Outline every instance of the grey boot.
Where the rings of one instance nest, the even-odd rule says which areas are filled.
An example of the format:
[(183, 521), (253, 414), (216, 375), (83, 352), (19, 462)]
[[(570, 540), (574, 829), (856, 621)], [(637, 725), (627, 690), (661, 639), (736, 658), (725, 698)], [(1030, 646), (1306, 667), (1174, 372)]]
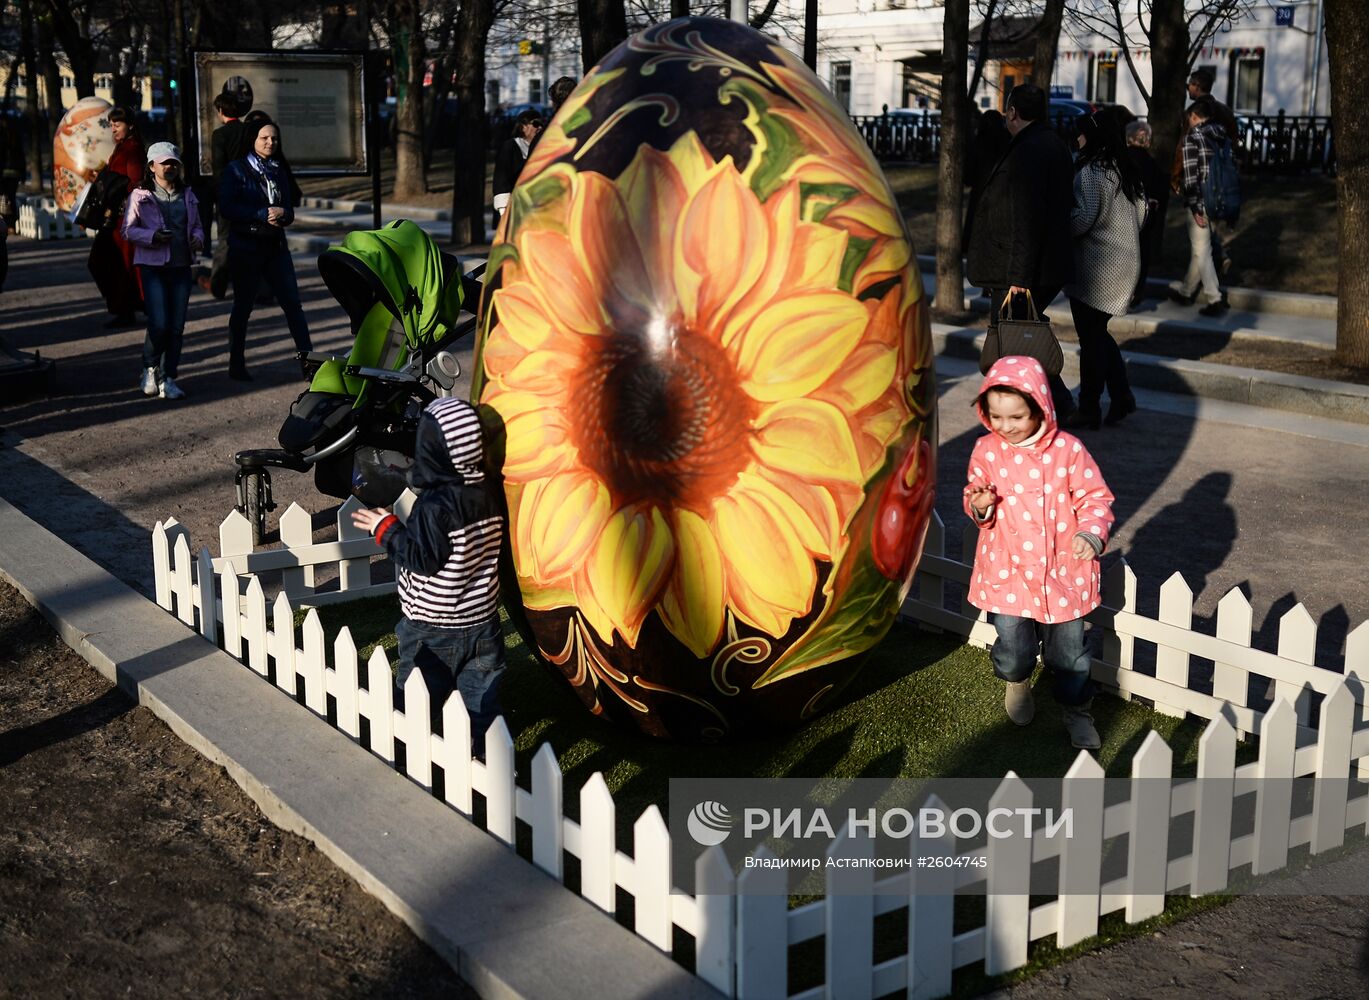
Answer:
[(1101, 741), (1090, 712), (1091, 700), (1079, 706), (1066, 706), (1063, 710), (1064, 723), (1070, 736), (1073, 748), (1094, 751), (1101, 747)]
[(1034, 703), (1030, 679), (1018, 682), (1007, 682), (1005, 690), (1004, 707), (1011, 721), (1020, 726), (1024, 726), (1030, 723), (1034, 716)]

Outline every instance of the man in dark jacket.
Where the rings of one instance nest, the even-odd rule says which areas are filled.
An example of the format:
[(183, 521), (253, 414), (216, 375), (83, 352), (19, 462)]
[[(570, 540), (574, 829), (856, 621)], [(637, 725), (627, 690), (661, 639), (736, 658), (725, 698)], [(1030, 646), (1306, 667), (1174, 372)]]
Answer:
[[(1014, 314), (1028, 293), (1040, 316), (1073, 276), (1073, 251), (1070, 232), (1070, 217), (1073, 201), (1073, 161), (1069, 149), (1048, 122), (1046, 92), (1033, 84), (1022, 84), (1011, 90), (1004, 122), (1012, 137), (1005, 154), (992, 169), (978, 201), (969, 240), (968, 279), (986, 290), (991, 300), (990, 327), (996, 326), (1004, 299), (1011, 295)], [(1050, 376), (1052, 394), (1059, 420), (1073, 411), (1073, 401), (1060, 376)]]
[[(218, 201), (218, 189), (221, 175), (228, 163), (237, 158), (245, 126), (239, 117), (239, 107), (235, 97), (228, 93), (221, 93), (215, 97), (213, 105), (221, 124), (211, 134), (211, 153), (212, 175), (216, 205)], [(227, 224), (220, 211), (217, 216), (216, 235), (211, 273), (209, 279), (209, 290), (218, 299), (225, 298), (230, 277), (227, 259)]]

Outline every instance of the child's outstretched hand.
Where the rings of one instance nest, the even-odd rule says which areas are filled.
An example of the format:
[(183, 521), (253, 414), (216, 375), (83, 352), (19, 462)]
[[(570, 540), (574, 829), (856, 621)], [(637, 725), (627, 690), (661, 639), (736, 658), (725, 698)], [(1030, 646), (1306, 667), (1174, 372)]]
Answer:
[(385, 518), (389, 516), (390, 511), (382, 508), (364, 509), (353, 511), (351, 517), (354, 526), (373, 534), (377, 525)]
[(997, 499), (993, 486), (989, 484), (971, 483), (965, 490), (965, 494), (972, 508), (982, 517), (989, 508), (996, 503)]
[(1072, 547), (1072, 551), (1074, 558), (1081, 561), (1085, 561), (1097, 558), (1096, 550), (1083, 538), (1077, 535), (1073, 538)]

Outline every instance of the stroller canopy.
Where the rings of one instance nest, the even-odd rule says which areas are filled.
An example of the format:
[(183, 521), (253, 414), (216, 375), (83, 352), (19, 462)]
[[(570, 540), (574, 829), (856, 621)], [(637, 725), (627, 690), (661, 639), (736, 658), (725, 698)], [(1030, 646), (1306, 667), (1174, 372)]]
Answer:
[(463, 301), (461, 274), (455, 258), (441, 252), (426, 232), (410, 220), (397, 220), (378, 230), (349, 232), (340, 246), (331, 247), (319, 256), (318, 269), (330, 292), (349, 315), (354, 335), (376, 304), (382, 304), (401, 324), (411, 352), (442, 339), (456, 321)]

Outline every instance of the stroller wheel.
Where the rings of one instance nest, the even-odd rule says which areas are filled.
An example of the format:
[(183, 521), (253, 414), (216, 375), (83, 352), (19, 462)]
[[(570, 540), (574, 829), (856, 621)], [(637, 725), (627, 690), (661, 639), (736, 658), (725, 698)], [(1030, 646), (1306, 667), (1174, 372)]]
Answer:
[(238, 501), (237, 508), (247, 519), (251, 526), (253, 547), (263, 544), (267, 539), (267, 513), (274, 508), (271, 493), (271, 481), (269, 472), (263, 468), (240, 468), (236, 478)]

